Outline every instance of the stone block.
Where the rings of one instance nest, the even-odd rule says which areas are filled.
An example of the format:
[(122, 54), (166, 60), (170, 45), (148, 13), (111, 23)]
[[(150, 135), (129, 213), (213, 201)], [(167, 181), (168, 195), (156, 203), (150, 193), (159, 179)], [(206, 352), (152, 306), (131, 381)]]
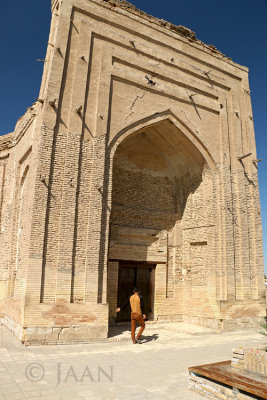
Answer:
[(238, 349), (234, 349), (232, 350), (235, 355), (242, 355), (243, 357), (244, 353), (244, 349), (240, 348)]
[(53, 328), (51, 327), (39, 327), (38, 330), (38, 334), (45, 335), (49, 334), (53, 332)]
[(52, 342), (53, 342), (53, 343), (58, 341), (59, 339), (59, 334), (55, 332), (49, 334), (47, 334), (45, 338), (45, 339), (47, 343)]
[(69, 335), (75, 335), (76, 331), (77, 330), (73, 327), (65, 327), (67, 328), (62, 328), (60, 335), (60, 336)]
[(26, 328), (25, 329), (25, 334), (28, 335), (37, 335), (38, 333), (38, 327), (28, 327)]

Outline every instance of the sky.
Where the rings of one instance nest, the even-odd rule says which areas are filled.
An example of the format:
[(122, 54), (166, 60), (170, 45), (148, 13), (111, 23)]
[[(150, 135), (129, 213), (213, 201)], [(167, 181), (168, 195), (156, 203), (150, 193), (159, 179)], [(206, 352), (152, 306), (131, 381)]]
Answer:
[[(198, 38), (206, 43), (215, 45), (218, 49), (238, 63), (249, 67), (249, 75), (258, 157), (263, 160), (259, 165), (259, 176), (265, 259), (265, 272), (267, 276), (267, 182), (265, 178), (267, 171), (267, 65), (267, 0), (187, 0), (132, 0), (135, 6), (155, 16), (169, 21), (176, 25), (183, 25), (196, 32)], [(35, 60), (45, 58), (47, 44), (50, 25), (50, 0), (13, 0), (1, 3), (0, 46), (0, 135), (13, 131), (17, 120), (38, 97), (43, 67), (43, 63)]]

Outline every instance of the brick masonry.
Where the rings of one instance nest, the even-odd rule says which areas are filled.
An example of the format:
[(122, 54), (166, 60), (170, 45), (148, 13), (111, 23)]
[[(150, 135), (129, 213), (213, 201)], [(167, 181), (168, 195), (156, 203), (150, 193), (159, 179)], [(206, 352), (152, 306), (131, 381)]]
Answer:
[[(233, 356), (231, 362), (231, 367), (235, 373), (245, 374), (249, 378), (265, 379), (267, 375), (267, 355), (264, 346), (257, 348), (245, 348), (241, 347), (233, 349)], [(189, 380), (189, 389), (190, 389), (202, 395), (207, 398), (227, 400), (234, 399), (242, 400), (255, 398), (255, 396), (247, 394), (237, 389), (215, 381), (190, 371)]]
[[(91, 0), (54, 0), (48, 50), (38, 100), (18, 122), (13, 133), (0, 137), (0, 309), (3, 323), (10, 327), (25, 343), (59, 341), (59, 342), (107, 336), (109, 321), (114, 320), (117, 295), (118, 264), (121, 260), (150, 262), (156, 265), (154, 280), (154, 318), (161, 320), (190, 322), (222, 330), (232, 330), (258, 326), (266, 312), (260, 207), (254, 131), (247, 69), (222, 56), (214, 47), (203, 44), (190, 30), (147, 15), (126, 2)], [(81, 334), (77, 326), (87, 331)]]
[(194, 391), (209, 399), (228, 400), (250, 400), (256, 397), (244, 393), (240, 393), (237, 389), (229, 387), (225, 385), (220, 385), (220, 384), (206, 378), (198, 376), (191, 372), (189, 379), (189, 389)]
[(231, 361), (231, 366), (233, 370), (238, 370), (242, 372), (243, 371), (254, 374), (263, 376), (267, 377), (267, 352), (265, 351), (265, 347), (262, 346), (258, 348), (243, 348), (233, 349), (233, 357)]

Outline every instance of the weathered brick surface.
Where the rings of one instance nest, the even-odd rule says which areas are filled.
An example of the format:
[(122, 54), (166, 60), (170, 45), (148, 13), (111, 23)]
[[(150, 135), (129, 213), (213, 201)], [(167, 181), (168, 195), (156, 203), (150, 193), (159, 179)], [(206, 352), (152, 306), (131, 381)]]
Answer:
[(221, 385), (204, 377), (198, 376), (190, 372), (189, 383), (189, 388), (195, 392), (200, 394), (205, 397), (209, 399), (230, 400), (250, 400), (256, 398), (248, 394), (239, 392), (237, 389), (232, 388), (225, 385)]
[(233, 349), (233, 357), (231, 361), (231, 365), (233, 369), (238, 369), (250, 373), (258, 375), (267, 376), (267, 354), (264, 347), (258, 347), (260, 348), (255, 348)]
[[(224, 330), (231, 330), (256, 326), (266, 313), (261, 224), (257, 170), (253, 160), (257, 159), (247, 69), (221, 56), (219, 52), (199, 41), (193, 32), (147, 15), (125, 2), (116, 1), (64, 0), (52, 2), (52, 20), (48, 48), (39, 99), (18, 122), (14, 132), (0, 137), (0, 311), (22, 329), (25, 341), (51, 342), (56, 338), (60, 342), (78, 339), (72, 325), (87, 326), (86, 332), (80, 333), (81, 340), (106, 335), (109, 321), (114, 321), (118, 286), (118, 262), (122, 260), (148, 262), (156, 265), (154, 276), (154, 317), (161, 320), (184, 321)], [(38, 330), (46, 327), (66, 330), (59, 333), (53, 330), (46, 334)], [(240, 161), (238, 157), (249, 154)]]

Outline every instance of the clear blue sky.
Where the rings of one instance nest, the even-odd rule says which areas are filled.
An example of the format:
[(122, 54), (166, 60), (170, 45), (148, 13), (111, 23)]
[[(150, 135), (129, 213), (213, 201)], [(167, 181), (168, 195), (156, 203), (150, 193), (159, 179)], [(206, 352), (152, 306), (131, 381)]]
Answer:
[[(252, 92), (252, 98), (258, 157), (263, 160), (259, 166), (259, 176), (264, 237), (265, 259), (267, 261), (267, 183), (265, 177), (267, 170), (267, 72), (267, 0), (192, 0), (188, 1), (182, 0), (132, 0), (136, 6), (157, 17), (165, 19), (177, 25), (181, 24), (188, 27), (197, 33), (197, 37), (208, 44), (212, 44), (236, 62), (249, 67), (250, 71), (250, 85)], [(38, 97), (43, 65), (35, 60), (45, 58), (46, 46), (48, 38), (50, 19), (50, 0), (14, 0), (1, 3), (0, 48), (1, 59), (0, 68), (0, 135), (12, 131), (17, 120)], [(265, 268), (267, 274), (267, 262)]]

